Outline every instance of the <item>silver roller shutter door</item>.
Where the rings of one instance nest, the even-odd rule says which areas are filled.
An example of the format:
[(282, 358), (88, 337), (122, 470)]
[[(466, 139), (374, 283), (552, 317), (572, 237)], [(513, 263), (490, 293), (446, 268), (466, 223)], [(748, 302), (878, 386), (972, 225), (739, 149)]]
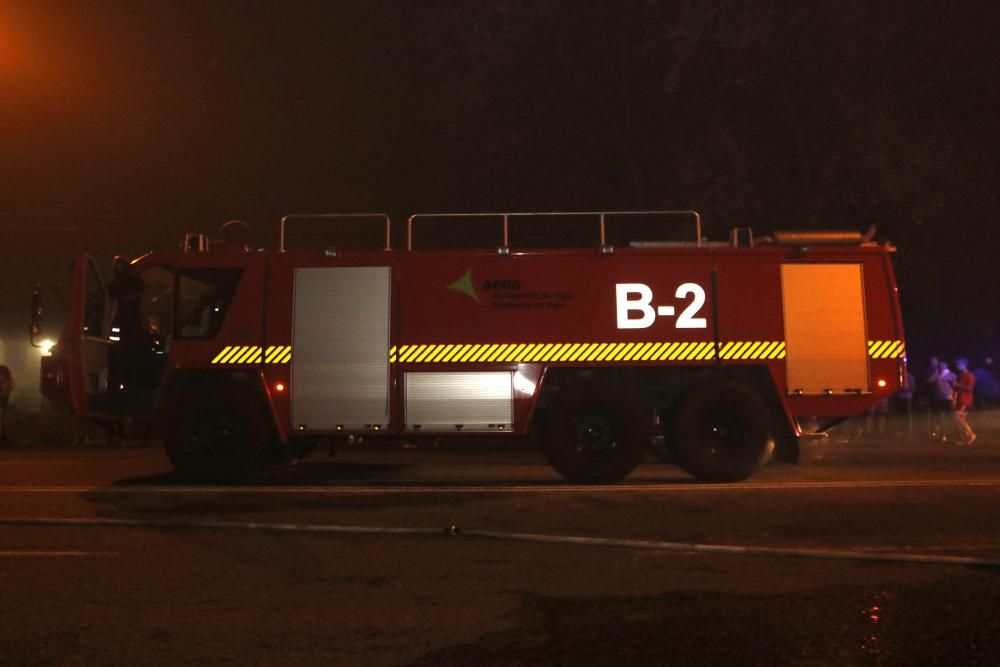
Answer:
[(292, 428), (304, 426), (306, 431), (331, 431), (339, 425), (350, 430), (388, 424), (389, 417), (389, 367), (390, 267), (324, 267), (320, 268), (299, 268), (295, 270), (292, 373)]

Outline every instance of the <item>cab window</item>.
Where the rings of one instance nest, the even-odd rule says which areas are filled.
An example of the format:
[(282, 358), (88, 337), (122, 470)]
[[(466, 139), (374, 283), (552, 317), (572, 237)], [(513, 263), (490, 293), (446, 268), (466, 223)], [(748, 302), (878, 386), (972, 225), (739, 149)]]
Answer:
[(175, 334), (177, 339), (194, 339), (211, 337), (216, 333), (221, 325), (241, 275), (241, 269), (230, 269), (186, 269), (178, 271), (177, 288), (177, 302), (175, 324)]
[(146, 328), (163, 336), (168, 336), (172, 333), (174, 320), (174, 297), (175, 275), (173, 271), (164, 267), (152, 267), (139, 275), (142, 282), (142, 292), (139, 305), (139, 315), (140, 323)]

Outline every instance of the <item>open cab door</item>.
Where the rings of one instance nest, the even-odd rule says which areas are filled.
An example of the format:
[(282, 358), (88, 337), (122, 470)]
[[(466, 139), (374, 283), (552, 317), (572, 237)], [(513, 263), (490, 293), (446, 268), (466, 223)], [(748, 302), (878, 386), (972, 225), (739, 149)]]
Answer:
[(65, 380), (63, 398), (67, 400), (76, 416), (85, 416), (104, 412), (106, 408), (111, 324), (113, 313), (105, 281), (94, 258), (84, 253), (77, 253), (73, 266), (73, 276), (69, 318), (66, 326), (53, 352)]

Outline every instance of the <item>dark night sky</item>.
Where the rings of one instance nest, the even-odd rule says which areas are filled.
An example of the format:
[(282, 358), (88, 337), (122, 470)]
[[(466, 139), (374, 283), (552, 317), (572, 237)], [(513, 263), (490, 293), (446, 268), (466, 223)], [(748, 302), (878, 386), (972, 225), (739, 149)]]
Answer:
[[(415, 211), (693, 208), (703, 212), (709, 234), (718, 239), (733, 224), (757, 229), (879, 226), (879, 237), (894, 241), (912, 351), (1000, 353), (998, 280), (993, 226), (998, 214), (1000, 107), (1000, 8), (993, 2), (827, 1), (582, 2), (566, 0), (471, 2), (188, 2), (7, 0), (0, 7), (0, 237), (3, 244), (2, 323), (20, 327), (27, 285), (52, 273), (73, 246), (92, 247), (103, 253), (169, 245), (186, 230), (213, 231), (224, 219), (243, 218), (262, 228), (291, 211), (386, 211), (398, 218)], [(79, 231), (51, 231), (53, 225), (69, 225)]]

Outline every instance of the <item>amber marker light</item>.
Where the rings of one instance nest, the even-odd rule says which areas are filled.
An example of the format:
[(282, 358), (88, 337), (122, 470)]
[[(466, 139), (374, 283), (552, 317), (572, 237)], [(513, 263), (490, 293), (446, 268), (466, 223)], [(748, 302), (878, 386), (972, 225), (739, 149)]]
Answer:
[(286, 387), (283, 383), (279, 382), (274, 385), (274, 389), (279, 393), (284, 392)]
[(877, 382), (878, 387), (883, 388), (886, 386), (887, 382), (883, 379), (879, 379)]

